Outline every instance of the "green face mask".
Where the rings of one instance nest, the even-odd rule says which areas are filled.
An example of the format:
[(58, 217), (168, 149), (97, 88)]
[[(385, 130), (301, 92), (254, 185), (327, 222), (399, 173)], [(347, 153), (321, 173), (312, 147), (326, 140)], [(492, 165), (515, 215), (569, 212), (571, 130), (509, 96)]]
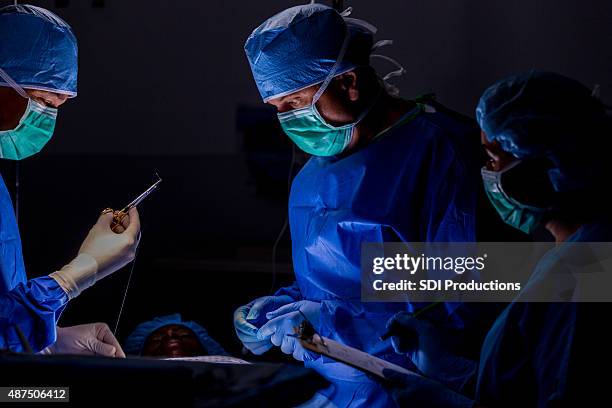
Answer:
[(338, 126), (331, 125), (321, 116), (316, 107), (317, 102), (325, 91), (332, 80), (337, 74), (338, 67), (343, 59), (351, 36), (347, 34), (335, 63), (313, 98), (312, 102), (309, 106), (278, 114), (279, 121), (283, 130), (302, 151), (317, 156), (333, 156), (339, 154), (345, 150), (351, 141), (355, 127), (369, 112), (378, 98), (374, 98), (369, 107), (362, 112), (354, 123)]
[(284, 131), (300, 149), (312, 155), (319, 156), (332, 156), (341, 153), (349, 144), (351, 140), (355, 124), (351, 124), (339, 127), (335, 127), (328, 124), (321, 116), (314, 103), (310, 106), (278, 114), (279, 121)]
[(497, 172), (488, 170), (483, 167), (481, 173), (486, 193), (490, 201), (505, 223), (526, 233), (530, 234), (537, 228), (544, 214), (544, 209), (523, 204), (514, 199), (505, 192), (502, 186), (502, 182), (503, 174), (507, 172), (520, 163), (520, 161), (516, 161), (505, 169)]
[(20, 160), (38, 153), (52, 137), (55, 126), (57, 113), (57, 109), (45, 106), (29, 98), (26, 110), (19, 123), (13, 130), (4, 131), (0, 131), (0, 158), (15, 160)]
[(0, 68), (0, 77), (21, 96), (29, 101), (25, 112), (17, 125), (14, 129), (5, 131), (0, 131), (0, 158), (14, 160), (20, 160), (36, 154), (43, 148), (53, 135), (57, 114), (57, 109), (43, 105), (31, 99), (25, 90), (10, 77), (5, 71)]
[(293, 110), (287, 112), (279, 113), (278, 118), (282, 128), (284, 131), (300, 149), (312, 155), (319, 156), (331, 156), (339, 154), (344, 151), (351, 141), (354, 130), (356, 126), (369, 112), (379, 97), (375, 98), (368, 108), (363, 111), (355, 122), (340, 126), (334, 126), (326, 122), (316, 108), (316, 104), (329, 82), (325, 81), (313, 98), (312, 104), (306, 107)]

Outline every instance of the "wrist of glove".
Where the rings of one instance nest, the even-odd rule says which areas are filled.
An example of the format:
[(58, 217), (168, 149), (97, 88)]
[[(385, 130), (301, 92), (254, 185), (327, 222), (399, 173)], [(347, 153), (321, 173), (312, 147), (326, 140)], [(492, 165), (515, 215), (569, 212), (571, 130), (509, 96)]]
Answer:
[(98, 263), (91, 255), (84, 253), (78, 255), (75, 259), (61, 269), (49, 275), (57, 282), (68, 295), (70, 300), (79, 295), (82, 291), (92, 286), (97, 281)]
[(118, 233), (111, 231), (111, 225), (113, 221), (113, 213), (108, 213), (101, 215), (95, 225), (89, 232), (80, 249), (76, 258), (60, 270), (49, 275), (58, 282), (58, 283), (71, 299), (77, 296), (84, 290), (93, 285), (97, 281), (120, 269), (134, 259), (140, 233), (140, 225), (137, 211), (134, 207), (122, 221), (122, 232)]

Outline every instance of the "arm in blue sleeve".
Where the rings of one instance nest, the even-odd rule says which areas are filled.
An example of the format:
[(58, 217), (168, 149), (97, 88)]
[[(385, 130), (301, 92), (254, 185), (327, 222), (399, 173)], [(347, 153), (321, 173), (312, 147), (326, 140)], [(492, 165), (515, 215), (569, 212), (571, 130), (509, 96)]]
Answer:
[(23, 348), (14, 326), (18, 325), (32, 348), (36, 352), (40, 351), (55, 341), (56, 337), (56, 324), (69, 299), (64, 291), (53, 278), (46, 276), (18, 284), (13, 290), (0, 295), (0, 349), (9, 349), (15, 352), (24, 352)]
[(289, 296), (295, 300), (293, 301), (298, 301), (303, 300), (300, 290), (297, 284), (297, 282), (292, 282), (294, 283), (290, 286), (281, 288), (276, 292), (274, 296), (282, 296), (284, 295)]

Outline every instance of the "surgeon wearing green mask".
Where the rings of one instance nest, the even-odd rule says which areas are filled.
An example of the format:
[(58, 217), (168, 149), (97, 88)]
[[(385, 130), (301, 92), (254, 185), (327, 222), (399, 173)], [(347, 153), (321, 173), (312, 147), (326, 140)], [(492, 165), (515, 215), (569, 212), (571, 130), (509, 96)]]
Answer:
[[(403, 376), (397, 380), (404, 385), (393, 394), (400, 407), (554, 407), (598, 406), (609, 397), (607, 378), (585, 374), (612, 364), (609, 348), (612, 340), (605, 323), (610, 317), (610, 303), (597, 303), (597, 298), (588, 298), (580, 285), (580, 278), (571, 279), (575, 286), (563, 284), (555, 302), (525, 302), (520, 299), (536, 299), (544, 281), (556, 284), (560, 278), (600, 269), (609, 274), (609, 250), (603, 258), (584, 243), (612, 243), (612, 218), (607, 193), (612, 175), (608, 156), (612, 146), (612, 121), (603, 102), (593, 95), (588, 87), (573, 79), (551, 72), (530, 71), (505, 78), (490, 86), (482, 95), (475, 114), (482, 130), (481, 141), (491, 160), (481, 172), (485, 189), (492, 204), (505, 222), (526, 234), (545, 229), (554, 238), (556, 245), (541, 257), (515, 301), (508, 304), (490, 327), (477, 358), (471, 361), (444, 351), (443, 333), (424, 321), (401, 312), (388, 323), (398, 333), (392, 340), (398, 353), (408, 352), (400, 345), (414, 343), (427, 344), (420, 357), (429, 367), (446, 362), (447, 375), (462, 375), (471, 367), (473, 389), (468, 393), (430, 380), (435, 377), (425, 370), (427, 377)], [(596, 283), (606, 289), (606, 282), (595, 279)], [(589, 266), (581, 270), (577, 265)]]
[[(527, 234), (547, 230), (557, 242), (563, 242), (578, 229), (589, 218), (592, 211), (603, 212), (600, 199), (592, 194), (598, 189), (597, 182), (606, 172), (598, 150), (593, 150), (591, 144), (581, 145), (575, 142), (579, 135), (598, 135), (606, 132), (608, 121), (601, 104), (596, 98), (590, 96), (583, 85), (556, 74), (534, 71), (511, 77), (492, 86), (484, 93), (476, 112), (481, 128), (481, 143), (490, 159), (481, 171), (485, 191), (490, 202), (505, 223)], [(567, 88), (557, 91), (573, 91), (585, 100), (580, 106), (576, 106), (560, 96), (553, 106), (555, 96), (544, 95), (540, 88), (549, 93), (557, 83)], [(590, 121), (587, 115), (580, 116), (582, 110), (595, 117)], [(511, 92), (515, 92), (514, 99), (507, 95)], [(566, 139), (577, 145), (572, 146)]]
[[(16, 352), (32, 351), (47, 354), (80, 354), (125, 357), (120, 345), (107, 325), (103, 323), (87, 324), (69, 327), (58, 327), (57, 323), (68, 302), (101, 279), (120, 269), (133, 260), (140, 235), (139, 217), (135, 207), (115, 233), (111, 229), (113, 212), (102, 214), (83, 242), (74, 259), (59, 270), (34, 279), (28, 279), (25, 271), (20, 236), (10, 196), (0, 176), (0, 349)], [(41, 151), (54, 134), (58, 110), (68, 99), (76, 96), (77, 62), (77, 46), (76, 39), (69, 25), (56, 15), (42, 8), (28, 5), (11, 5), (0, 9), (0, 159), (23, 160)]]
[[(315, 398), (329, 399), (334, 406), (393, 406), (387, 390), (359, 371), (306, 352), (294, 336), (294, 329), (307, 319), (320, 334), (399, 364), (410, 365), (409, 357), (393, 355), (390, 342), (372, 341), (385, 332), (385, 322), (399, 310), (412, 310), (423, 305), (395, 303), (372, 304), (360, 301), (361, 245), (367, 242), (467, 242), (475, 240), (477, 194), (480, 187), (476, 124), (428, 98), (403, 99), (386, 80), (404, 70), (378, 75), (370, 60), (381, 56), (375, 50), (390, 41), (375, 41), (376, 28), (367, 22), (355, 19), (322, 4), (313, 3), (289, 8), (269, 18), (252, 31), (244, 47), (261, 99), (276, 108), (280, 126), (297, 147), (311, 156), (292, 183), (288, 206), (295, 284), (278, 290), (273, 296), (260, 297), (238, 308), (234, 315), (235, 331), (247, 350), (260, 355), (275, 346), (323, 375), (333, 385)], [(462, 334), (470, 332), (471, 326), (463, 322), (463, 305), (448, 305), (439, 308), (440, 320), (455, 325)]]

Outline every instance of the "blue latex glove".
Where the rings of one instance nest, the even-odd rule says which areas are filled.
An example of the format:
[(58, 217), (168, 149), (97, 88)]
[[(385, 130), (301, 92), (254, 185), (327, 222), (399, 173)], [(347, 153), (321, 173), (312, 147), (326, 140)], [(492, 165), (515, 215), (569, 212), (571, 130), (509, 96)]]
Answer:
[(442, 382), (453, 389), (460, 390), (476, 375), (477, 363), (461, 356), (457, 355), (457, 334), (451, 330), (437, 327), (425, 320), (414, 318), (410, 312), (399, 312), (387, 322), (387, 331), (392, 334), (391, 341), (395, 351), (399, 354), (407, 354), (420, 371), (426, 376)]
[(264, 353), (269, 350), (272, 346), (270, 339), (259, 339), (257, 334), (260, 327), (264, 325), (267, 321), (266, 314), (269, 311), (276, 310), (281, 306), (295, 301), (289, 296), (283, 295), (281, 296), (267, 296), (259, 298), (249, 304), (239, 307), (234, 313), (234, 326), (238, 337), (246, 348), (254, 354), (259, 355)]
[(267, 339), (273, 344), (281, 347), (282, 352), (293, 355), (294, 358), (300, 361), (309, 360), (314, 360), (316, 355), (304, 349), (295, 335), (295, 329), (306, 319), (312, 324), (315, 329), (319, 327), (319, 319), (321, 307), (321, 303), (304, 300), (285, 305), (271, 312), (267, 313), (268, 322), (259, 329), (258, 334), (258, 338), (261, 342)]
[(475, 402), (467, 397), (454, 391), (435, 381), (421, 376), (403, 374), (386, 368), (383, 373), (387, 379), (391, 382), (392, 386), (391, 392), (398, 406), (403, 407), (417, 408), (421, 407), (426, 408), (474, 408)]

